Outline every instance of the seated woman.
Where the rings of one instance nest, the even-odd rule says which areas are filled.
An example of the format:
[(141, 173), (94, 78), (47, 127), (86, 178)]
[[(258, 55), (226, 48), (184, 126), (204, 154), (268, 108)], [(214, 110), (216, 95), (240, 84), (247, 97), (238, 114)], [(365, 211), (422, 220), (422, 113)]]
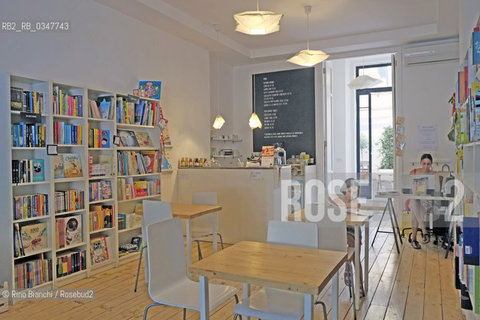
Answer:
[[(411, 244), (414, 249), (421, 249), (421, 246), (417, 240), (417, 232), (420, 227), (423, 235), (423, 243), (426, 244), (430, 241), (430, 236), (427, 231), (425, 225), (424, 220), (425, 212), (429, 211), (432, 206), (431, 201), (427, 200), (420, 200), (416, 199), (412, 201), (407, 200), (406, 205), (406, 210), (411, 212), (412, 238)], [(410, 175), (416, 175), (420, 174), (427, 175), (436, 175), (436, 172), (432, 170), (433, 159), (430, 154), (422, 154), (420, 161), (421, 168), (416, 168), (410, 171)]]
[[(342, 194), (341, 196), (331, 200), (334, 205), (341, 207), (346, 207), (348, 212), (357, 212), (360, 208), (360, 204), (358, 201), (358, 194), (359, 184), (357, 180), (353, 178), (347, 178), (344, 183), (340, 190)], [(347, 241), (348, 247), (355, 248), (355, 236), (354, 227), (350, 226), (347, 226)], [(351, 279), (351, 271), (346, 267), (344, 276), (346, 285), (350, 286), (348, 279)], [(363, 295), (363, 279), (362, 267), (360, 263), (358, 272), (360, 272), (360, 282), (362, 285), (361, 290)], [(361, 234), (360, 235), (360, 246), (362, 242)], [(353, 262), (355, 259), (355, 255), (352, 256)]]

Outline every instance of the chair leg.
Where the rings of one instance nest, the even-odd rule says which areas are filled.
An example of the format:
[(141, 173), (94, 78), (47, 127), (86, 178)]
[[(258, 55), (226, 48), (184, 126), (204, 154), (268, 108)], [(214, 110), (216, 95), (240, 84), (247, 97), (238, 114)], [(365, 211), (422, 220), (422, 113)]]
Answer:
[(198, 256), (199, 260), (203, 259), (203, 258), (202, 254), (199, 240), (194, 240), (197, 244)]
[(329, 319), (327, 317), (327, 312), (325, 303), (321, 301), (317, 301), (317, 302), (314, 303), (317, 304), (321, 304), (322, 306), (324, 317), (325, 320)]
[(150, 307), (159, 305), (163, 305), (160, 303), (153, 303), (149, 305), (145, 308), (143, 319), (144, 320), (146, 320), (148, 311)]
[(224, 249), (223, 237), (222, 236), (220, 233), (217, 233), (218, 237), (220, 238), (220, 242), (222, 250)]
[(186, 320), (186, 308), (183, 308), (183, 320)]
[(147, 246), (143, 246), (140, 251), (140, 256), (137, 271), (136, 279), (135, 283), (134, 292), (138, 291), (137, 290), (139, 276), (141, 264), (143, 252), (146, 247)]
[(353, 266), (353, 262), (349, 262), (351, 263), (351, 267), (353, 271), (351, 274), (351, 278), (352, 277), (350, 282), (351, 284), (351, 292), (353, 292), (353, 306), (354, 320), (356, 320), (356, 299), (355, 290), (354, 275), (355, 271)]

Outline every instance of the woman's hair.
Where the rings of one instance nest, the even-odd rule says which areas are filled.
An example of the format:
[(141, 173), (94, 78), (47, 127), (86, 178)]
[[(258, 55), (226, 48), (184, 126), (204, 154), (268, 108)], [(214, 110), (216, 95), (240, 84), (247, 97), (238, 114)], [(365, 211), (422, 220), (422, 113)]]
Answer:
[(431, 155), (432, 154), (424, 153), (426, 154), (422, 154), (420, 161), (422, 161), (424, 159), (429, 159), (433, 164), (433, 159)]
[(340, 191), (342, 194), (346, 194), (348, 188), (351, 188), (352, 186), (359, 187), (359, 185), (358, 181), (354, 178), (347, 178), (344, 183), (340, 189)]

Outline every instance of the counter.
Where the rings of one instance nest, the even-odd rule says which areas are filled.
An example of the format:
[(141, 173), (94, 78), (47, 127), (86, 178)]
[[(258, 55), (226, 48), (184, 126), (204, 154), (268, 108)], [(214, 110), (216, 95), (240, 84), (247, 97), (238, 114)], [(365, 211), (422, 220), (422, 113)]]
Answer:
[(185, 203), (190, 203), (194, 192), (216, 191), (218, 195), (218, 204), (224, 208), (218, 215), (218, 229), (227, 243), (234, 243), (241, 240), (258, 241), (266, 241), (266, 234), (268, 221), (273, 219), (280, 220), (281, 179), (290, 179), (291, 168), (287, 166), (279, 168), (247, 168), (238, 167), (230, 168), (226, 167), (214, 168), (193, 168), (179, 169), (177, 177), (177, 188), (178, 202)]

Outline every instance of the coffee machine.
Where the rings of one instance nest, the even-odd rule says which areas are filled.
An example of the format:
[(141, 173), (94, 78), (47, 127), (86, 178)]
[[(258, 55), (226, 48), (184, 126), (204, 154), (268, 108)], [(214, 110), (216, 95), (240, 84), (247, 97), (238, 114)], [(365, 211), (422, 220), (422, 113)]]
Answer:
[(273, 146), (275, 146), (274, 153), (274, 165), (277, 166), (281, 166), (286, 165), (286, 152), (282, 146), (282, 144), (281, 143), (277, 143)]

